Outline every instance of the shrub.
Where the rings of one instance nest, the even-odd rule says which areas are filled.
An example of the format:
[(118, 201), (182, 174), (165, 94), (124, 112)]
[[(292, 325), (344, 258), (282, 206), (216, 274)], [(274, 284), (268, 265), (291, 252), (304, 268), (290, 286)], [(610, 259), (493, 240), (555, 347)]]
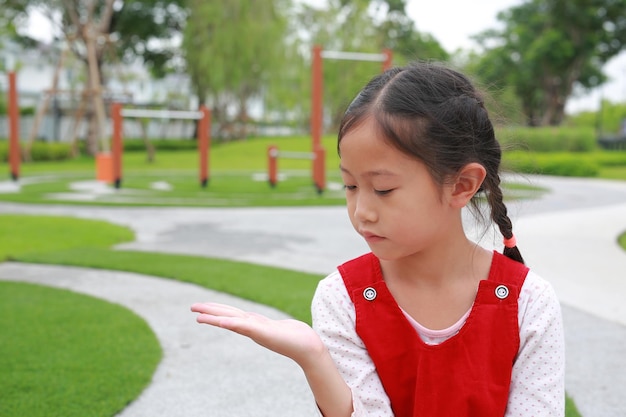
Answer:
[(70, 143), (60, 143), (34, 142), (31, 151), (31, 157), (33, 161), (58, 161), (72, 158), (72, 149)]
[(594, 130), (588, 127), (537, 127), (533, 128), (527, 127), (503, 127), (496, 129), (496, 134), (498, 139), (506, 150), (507, 149), (540, 152), (588, 152), (597, 149), (597, 139)]
[[(32, 161), (55, 161), (64, 160), (72, 158), (72, 151), (70, 143), (60, 143), (38, 142), (34, 142), (31, 151), (31, 155)], [(7, 162), (9, 153), (8, 145), (8, 141), (0, 141), (0, 161)], [(26, 144), (22, 143), (22, 150), (25, 145)]]
[[(161, 150), (164, 151), (177, 151), (196, 150), (198, 146), (197, 140), (187, 139), (154, 139), (149, 141), (154, 146), (157, 151)], [(141, 139), (128, 139), (124, 138), (123, 142), (124, 146), (124, 151), (133, 152), (141, 152), (146, 150), (145, 142)]]
[(534, 174), (577, 177), (594, 177), (598, 175), (600, 167), (598, 162), (591, 158), (583, 158), (578, 154), (559, 154), (555, 153), (539, 154), (516, 151), (504, 153), (503, 167), (505, 170), (530, 174)]

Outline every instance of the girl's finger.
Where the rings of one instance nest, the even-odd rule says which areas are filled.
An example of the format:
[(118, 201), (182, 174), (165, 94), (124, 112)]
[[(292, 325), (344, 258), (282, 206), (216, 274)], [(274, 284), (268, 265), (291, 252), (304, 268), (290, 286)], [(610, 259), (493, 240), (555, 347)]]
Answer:
[(196, 303), (191, 306), (191, 311), (203, 314), (208, 314), (217, 316), (236, 317), (246, 317), (247, 315), (245, 312), (237, 308), (227, 305), (215, 303)]

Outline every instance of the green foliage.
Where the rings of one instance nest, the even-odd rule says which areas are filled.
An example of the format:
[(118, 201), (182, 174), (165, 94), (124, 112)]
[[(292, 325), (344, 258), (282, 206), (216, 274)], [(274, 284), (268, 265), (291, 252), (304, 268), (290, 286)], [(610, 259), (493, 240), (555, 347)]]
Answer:
[(261, 94), (269, 79), (281, 76), (286, 54), (286, 20), (280, 9), (281, 2), (277, 0), (254, 1), (250, 0), (224, 0), (216, 2), (208, 2), (201, 0), (189, 0), (188, 5), (191, 11), (186, 23), (182, 47), (185, 52), (187, 66), (195, 92), (202, 104), (210, 98), (212, 102), (214, 119), (222, 123), (228, 122), (227, 108), (234, 107), (238, 109), (237, 119), (241, 122), (248, 122), (248, 100)]
[(590, 158), (581, 158), (581, 154), (565, 153), (548, 153), (510, 152), (504, 155), (503, 166), (506, 170), (517, 172), (533, 174), (580, 177), (594, 177), (598, 175), (600, 171), (600, 166), (597, 162)]
[[(31, 157), (32, 161), (60, 161), (67, 160), (72, 158), (72, 150), (71, 145), (67, 143), (49, 142), (34, 142), (31, 151)], [(9, 151), (8, 141), (0, 141), (0, 161), (6, 162), (8, 161)]]
[(589, 127), (595, 129), (602, 134), (616, 135), (620, 132), (626, 119), (626, 103), (616, 103), (606, 100), (602, 100), (599, 111), (587, 111), (578, 113), (567, 118), (566, 122), (568, 126), (583, 127)]
[(179, 48), (170, 40), (180, 35), (187, 19), (186, 0), (137, 0), (133, 1), (117, 1), (110, 30), (118, 34), (120, 38), (114, 51), (118, 56), (130, 62), (137, 57), (141, 58), (144, 63), (155, 77), (161, 77), (172, 71), (180, 70), (180, 64), (175, 62), (180, 60)]
[(71, 145), (67, 143), (49, 142), (34, 142), (31, 151), (31, 157), (33, 161), (57, 161), (66, 160), (72, 158), (72, 152)]
[[(135, 399), (148, 384), (161, 357), (160, 345), (152, 331), (142, 319), (123, 307), (91, 297), (63, 290), (25, 283), (0, 282), (0, 327), (2, 334), (0, 341), (0, 390), (2, 397), (0, 404), (0, 415), (7, 417), (27, 416), (34, 417), (63, 416), (67, 417), (114, 416)], [(52, 234), (51, 239), (60, 240)]]
[(606, 79), (602, 71), (602, 65), (621, 51), (626, 43), (626, 21), (623, 17), (623, 11), (626, 7), (626, 0), (601, 0), (591, 3), (580, 0), (552, 0), (547, 2), (542, 0), (530, 0), (498, 14), (498, 18), (504, 25), (503, 31), (489, 30), (478, 36), (485, 50), (485, 54), (476, 61), (474, 72), (482, 76), (485, 82), (502, 88), (507, 85), (513, 86), (522, 104), (522, 109), (529, 125), (556, 125), (561, 123), (564, 117), (564, 108), (575, 82), (587, 88), (598, 86)]
[[(154, 139), (149, 141), (154, 147), (156, 151), (193, 151), (198, 149), (198, 143), (196, 140), (186, 139)], [(146, 152), (146, 143), (141, 139), (127, 139), (125, 138), (123, 142), (125, 152)]]
[(588, 152), (597, 149), (596, 135), (592, 128), (578, 127), (544, 127), (540, 128), (518, 127), (502, 127), (496, 129), (496, 136), (506, 150), (512, 149), (536, 152), (560, 152), (564, 151), (575, 152)]

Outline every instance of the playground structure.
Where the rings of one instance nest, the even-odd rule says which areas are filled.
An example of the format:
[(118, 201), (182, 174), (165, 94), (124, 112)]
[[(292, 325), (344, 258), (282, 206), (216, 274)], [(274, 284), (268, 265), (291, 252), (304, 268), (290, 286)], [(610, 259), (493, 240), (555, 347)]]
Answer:
[(393, 58), (392, 51), (388, 49), (383, 50), (382, 53), (367, 53), (323, 50), (320, 45), (313, 45), (312, 52), (311, 107), (310, 126), (312, 147), (310, 152), (291, 152), (279, 151), (276, 146), (269, 146), (268, 151), (268, 179), (271, 187), (275, 187), (278, 180), (278, 158), (297, 159), (312, 159), (312, 178), (318, 193), (322, 193), (326, 187), (325, 170), (325, 150), (321, 142), (323, 130), (323, 59), (381, 62), (383, 72), (391, 67)]
[(16, 72), (9, 72), (8, 76), (9, 82), (8, 102), (9, 124), (9, 162), (11, 178), (15, 181), (19, 180), (21, 156), (21, 151), (19, 139), (19, 109), (17, 93), (17, 87)]
[(209, 164), (211, 117), (209, 109), (202, 105), (199, 111), (178, 111), (123, 108), (120, 103), (112, 103), (111, 108), (111, 117), (113, 129), (110, 152), (101, 152), (96, 157), (96, 178), (101, 181), (114, 184), (115, 188), (120, 188), (122, 183), (123, 131), (123, 118), (151, 118), (187, 120), (198, 120), (197, 135), (199, 162), (199, 177), (200, 185), (205, 189), (209, 180)]
[[(383, 71), (389, 69), (392, 63), (392, 52), (387, 49), (380, 53), (369, 53), (334, 51), (324, 51), (321, 46), (315, 45), (312, 50), (311, 105), (310, 127), (311, 133), (311, 152), (298, 152), (280, 151), (275, 147), (268, 148), (268, 178), (271, 186), (276, 187), (278, 180), (278, 158), (312, 160), (312, 179), (318, 193), (322, 193), (326, 188), (325, 159), (325, 150), (321, 142), (323, 127), (323, 59), (381, 62)], [(204, 106), (198, 111), (177, 111), (122, 108), (121, 104), (114, 102), (111, 106), (111, 115), (113, 130), (110, 146), (107, 140), (101, 139), (102, 149), (96, 156), (96, 176), (98, 180), (114, 184), (115, 188), (121, 188), (122, 179), (123, 131), (123, 118), (193, 119), (198, 121), (199, 178), (202, 187), (206, 187), (209, 180), (210, 113)], [(11, 176), (16, 181), (19, 177), (19, 166), (22, 154), (19, 139), (19, 115), (15, 77), (15, 73), (9, 73), (9, 97), (10, 135), (9, 156)], [(99, 125), (103, 126), (104, 113), (101, 108), (102, 98), (100, 81), (94, 74), (91, 88), (83, 91), (83, 99), (90, 96), (93, 101)], [(53, 87), (49, 93), (55, 93), (56, 84), (53, 79)], [(81, 108), (86, 104), (86, 100), (81, 103)], [(32, 134), (29, 143), (34, 139)], [(90, 64), (90, 69), (95, 67)]]

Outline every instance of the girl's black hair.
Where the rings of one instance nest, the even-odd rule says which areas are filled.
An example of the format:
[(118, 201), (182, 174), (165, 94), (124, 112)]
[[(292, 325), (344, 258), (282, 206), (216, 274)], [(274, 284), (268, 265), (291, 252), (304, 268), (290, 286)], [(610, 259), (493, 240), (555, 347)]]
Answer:
[[(338, 146), (345, 134), (368, 117), (374, 118), (381, 130), (382, 136), (401, 151), (418, 159), (425, 164), (435, 181), (441, 185), (453, 177), (466, 165), (473, 162), (481, 164), (486, 170), (486, 177), (479, 190), (485, 193), (490, 209), (490, 217), (507, 240), (513, 236), (512, 226), (500, 187), (500, 176), (501, 148), (495, 137), (494, 130), (481, 95), (466, 76), (441, 64), (416, 62), (403, 67), (393, 68), (373, 78), (362, 90), (347, 109), (340, 126), (338, 137)], [(509, 248), (505, 247), (503, 253), (510, 258), (525, 263), (517, 247)], [(479, 213), (477, 199), (472, 199), (472, 207)]]

